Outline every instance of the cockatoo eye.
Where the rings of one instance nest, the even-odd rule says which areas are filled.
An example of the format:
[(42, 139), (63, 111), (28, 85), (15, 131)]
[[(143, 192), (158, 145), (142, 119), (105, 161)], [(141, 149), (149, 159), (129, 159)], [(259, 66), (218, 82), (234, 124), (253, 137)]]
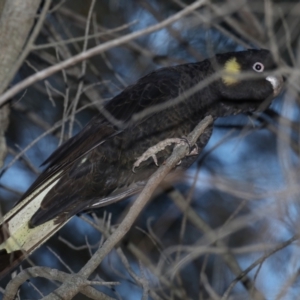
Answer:
[(253, 70), (257, 72), (263, 72), (264, 68), (264, 65), (262, 63), (258, 62), (256, 62), (253, 66)]

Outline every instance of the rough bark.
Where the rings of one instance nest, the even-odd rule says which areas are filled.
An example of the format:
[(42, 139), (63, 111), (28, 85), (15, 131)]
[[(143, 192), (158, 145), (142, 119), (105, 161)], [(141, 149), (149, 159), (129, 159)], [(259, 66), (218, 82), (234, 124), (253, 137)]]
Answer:
[[(0, 11), (1, 15), (0, 22), (0, 66), (1, 64), (0, 73), (0, 93), (2, 93), (7, 87), (13, 78), (16, 72), (12, 72), (15, 63), (19, 57), (22, 51), (35, 20), (36, 13), (40, 4), (40, 0), (10, 0), (4, 1), (0, 1)], [(2, 166), (6, 153), (6, 144), (4, 135), (9, 122), (9, 106), (5, 105), (0, 110), (0, 167)]]

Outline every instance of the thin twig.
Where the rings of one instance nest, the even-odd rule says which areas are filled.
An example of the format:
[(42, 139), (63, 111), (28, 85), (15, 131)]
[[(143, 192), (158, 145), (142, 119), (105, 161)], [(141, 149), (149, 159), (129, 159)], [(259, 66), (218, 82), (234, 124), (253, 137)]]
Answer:
[[(76, 95), (72, 103), (72, 110), (70, 118), (69, 129), (69, 138), (72, 136), (75, 117), (75, 113), (78, 105), (80, 96), (81, 96), (84, 85), (84, 76), (86, 72), (86, 69), (87, 65), (86, 60), (83, 60), (82, 62), (80, 76), (80, 81), (78, 85)], [(87, 37), (89, 33), (90, 29), (92, 14), (96, 1), (97, 0), (92, 0), (90, 6), (87, 18), (85, 32), (85, 38), (84, 40), (82, 52), (85, 53), (88, 47), (88, 39)]]

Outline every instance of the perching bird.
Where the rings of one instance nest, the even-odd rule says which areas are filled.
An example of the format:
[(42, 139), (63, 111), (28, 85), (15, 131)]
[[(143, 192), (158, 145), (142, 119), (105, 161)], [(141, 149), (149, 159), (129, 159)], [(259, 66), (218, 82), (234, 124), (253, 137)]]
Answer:
[[(205, 116), (210, 115), (215, 118), (258, 110), (263, 101), (277, 96), (282, 87), (282, 77), (270, 75), (270, 71), (274, 70), (276, 66), (269, 51), (265, 50), (247, 50), (247, 51), (219, 54), (205, 61), (163, 68), (153, 72), (140, 79), (137, 83), (128, 87), (105, 105), (105, 113), (93, 118), (85, 128), (55, 151), (44, 163), (48, 166), (32, 185), (11, 211), (4, 216), (1, 226), (0, 244), (0, 272), (5, 273), (18, 263), (48, 239), (74, 215), (80, 212), (107, 205), (139, 192), (157, 168), (156, 163), (150, 158), (140, 163), (135, 161), (149, 148), (166, 139), (173, 138), (181, 138), (189, 134)], [(212, 125), (205, 130), (197, 143), (199, 153), (207, 143), (212, 133)], [(163, 163), (169, 156), (174, 146), (172, 144), (156, 154), (158, 165)], [(197, 159), (197, 155), (185, 157), (178, 168), (187, 168)], [(154, 107), (159, 104), (166, 104), (167, 107), (159, 111), (143, 113), (145, 109)], [(241, 76), (241, 72), (248, 72), (248, 78)], [(113, 117), (117, 122), (110, 122)]]

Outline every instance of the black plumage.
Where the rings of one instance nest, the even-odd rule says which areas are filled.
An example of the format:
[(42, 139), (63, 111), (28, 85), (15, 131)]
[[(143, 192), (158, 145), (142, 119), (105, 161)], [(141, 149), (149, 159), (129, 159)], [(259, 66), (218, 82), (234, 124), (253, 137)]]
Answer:
[[(275, 66), (269, 51), (264, 50), (258, 51), (252, 50), (244, 52), (221, 54), (212, 59), (199, 62), (164, 68), (153, 72), (142, 78), (135, 84), (128, 87), (105, 106), (106, 111), (116, 119), (124, 122), (124, 128), (111, 123), (101, 115), (96, 117), (78, 134), (72, 138), (50, 156), (45, 163), (49, 166), (28, 191), (23, 198), (32, 192), (39, 185), (59, 171), (63, 172), (60, 180), (48, 193), (42, 202), (41, 208), (34, 214), (30, 221), (31, 226), (36, 226), (56, 217), (58, 223), (83, 210), (93, 207), (106, 205), (139, 191), (148, 178), (157, 168), (151, 159), (142, 163), (135, 173), (132, 172), (132, 167), (136, 159), (151, 146), (165, 139), (185, 136), (207, 115), (211, 115), (215, 118), (245, 112), (253, 111), (258, 108), (262, 101), (274, 94), (273, 85), (264, 78), (250, 79), (227, 85), (220, 78), (187, 98), (184, 97), (185, 92), (213, 74), (216, 68), (222, 69), (227, 62), (234, 56), (242, 71), (253, 71), (253, 65), (257, 62), (263, 63), (265, 70), (272, 70)], [(128, 125), (135, 115), (152, 106), (168, 102), (169, 107), (156, 113), (147, 115)], [(203, 149), (211, 134), (213, 128), (209, 127), (198, 143), (199, 149)], [(169, 147), (157, 154), (160, 165), (170, 154), (173, 147)], [(196, 160), (197, 156), (189, 156), (184, 159), (180, 167), (187, 168)], [(172, 101), (182, 94), (183, 98), (180, 102), (172, 106)]]
[[(77, 213), (97, 207), (101, 207), (120, 200), (140, 191), (157, 167), (151, 158), (142, 162), (135, 172), (131, 171), (135, 162), (149, 147), (169, 138), (180, 138), (189, 134), (205, 116), (210, 115), (214, 118), (256, 111), (264, 101), (277, 95), (282, 87), (282, 77), (268, 74), (277, 67), (268, 50), (249, 50), (245, 51), (221, 54), (197, 63), (192, 63), (159, 69), (138, 80), (136, 84), (129, 86), (105, 105), (105, 112), (92, 119), (85, 128), (55, 151), (46, 161), (47, 168), (37, 179), (16, 205), (14, 209), (5, 216), (1, 226), (0, 247), (0, 270), (6, 270), (24, 258), (24, 251), (30, 253), (57, 231), (67, 220)], [(204, 131), (197, 143), (200, 153), (212, 134), (212, 125)], [(157, 153), (158, 164), (162, 164), (172, 152), (173, 145)], [(186, 156), (177, 168), (186, 169), (196, 160), (198, 156)], [(154, 112), (144, 113), (146, 109), (165, 104), (166, 108)], [(250, 77), (242, 79), (242, 72), (248, 72)], [(118, 122), (110, 122), (111, 116)], [(10, 259), (13, 253), (15, 259)]]

